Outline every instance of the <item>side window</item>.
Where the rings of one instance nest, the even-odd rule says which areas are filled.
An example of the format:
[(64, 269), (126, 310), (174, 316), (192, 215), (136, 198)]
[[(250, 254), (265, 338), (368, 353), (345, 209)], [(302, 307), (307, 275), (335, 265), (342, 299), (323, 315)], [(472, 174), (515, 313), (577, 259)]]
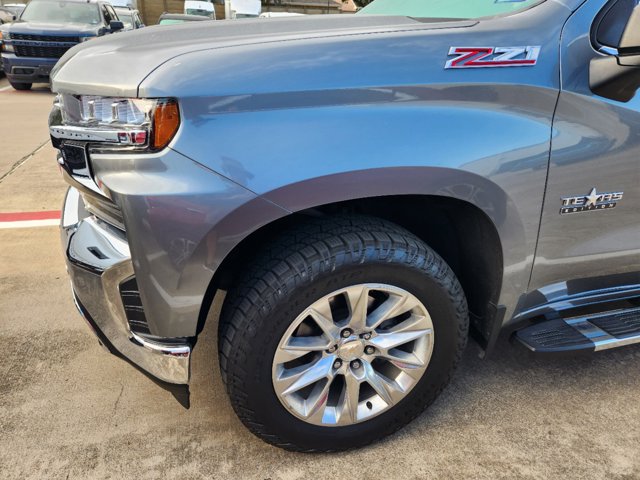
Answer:
[(103, 4), (102, 7), (102, 11), (105, 21), (105, 22), (108, 26), (113, 19), (113, 18), (110, 13), (106, 7), (107, 6)]
[(629, 20), (634, 9), (638, 4), (638, 0), (616, 0), (608, 5), (600, 14), (595, 23), (595, 41), (598, 46), (605, 46), (614, 48), (618, 48), (625, 28)]
[(108, 11), (110, 15), (112, 20), (118, 20), (118, 18), (117, 14), (111, 5), (106, 5), (107, 11)]

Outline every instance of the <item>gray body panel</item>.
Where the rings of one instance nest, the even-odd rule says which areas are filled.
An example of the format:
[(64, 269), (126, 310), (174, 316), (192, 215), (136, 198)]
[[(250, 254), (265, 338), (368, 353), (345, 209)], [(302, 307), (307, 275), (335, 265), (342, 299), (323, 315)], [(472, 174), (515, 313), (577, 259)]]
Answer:
[[(151, 333), (165, 337), (194, 337), (204, 294), (213, 276), (213, 272), (224, 256), (250, 231), (285, 215), (286, 211), (246, 190), (233, 182), (195, 163), (170, 148), (158, 155), (94, 155), (92, 159), (96, 178), (106, 192), (122, 209), (135, 272)], [(131, 163), (135, 163), (135, 172), (131, 171)]]
[[(304, 43), (315, 38), (353, 36), (395, 31), (420, 30), (447, 26), (442, 21), (433, 25), (403, 17), (385, 17), (379, 16), (359, 17), (336, 15), (335, 16), (299, 17), (265, 22), (258, 20), (195, 22), (184, 25), (154, 26), (120, 35), (107, 41), (98, 38), (89, 46), (78, 46), (62, 57), (55, 69), (52, 87), (54, 91), (81, 94), (96, 94), (108, 96), (159, 96), (152, 90), (138, 92), (138, 85), (152, 72), (169, 60), (178, 60), (182, 55), (215, 50), (234, 49), (243, 46), (250, 50), (261, 44), (295, 41)], [(191, 77), (203, 87), (211, 84), (207, 82), (199, 65)], [(187, 70), (180, 68), (176, 74), (182, 78)], [(473, 24), (476, 22), (457, 22), (460, 26)], [(110, 58), (118, 58), (117, 62), (111, 62)], [(207, 60), (215, 61), (214, 57)]]
[[(550, 186), (543, 214), (546, 182), (565, 175), (555, 163), (572, 164), (586, 160), (582, 148), (562, 149), (560, 141), (578, 134), (578, 143), (590, 141), (577, 117), (601, 111), (602, 99), (578, 98), (582, 113), (571, 112), (572, 92), (560, 98), (560, 121), (552, 122), (561, 87), (560, 58), (561, 34), (565, 23), (582, 1), (549, 1), (520, 14), (475, 22), (433, 22), (394, 17), (336, 17), (279, 19), (151, 28), (97, 40), (68, 52), (54, 71), (53, 90), (68, 93), (178, 98), (183, 124), (168, 149), (156, 156), (108, 154), (93, 158), (95, 175), (105, 192), (122, 208), (135, 271), (153, 335), (164, 337), (194, 337), (201, 303), (216, 269), (239, 242), (273, 220), (312, 207), (351, 199), (393, 195), (428, 195), (450, 197), (472, 204), (486, 214), (499, 234), (505, 267), (499, 303), (505, 306), (507, 321), (533, 304), (525, 295), (569, 278), (593, 278), (591, 270), (605, 256), (606, 238), (593, 250), (590, 265), (573, 268), (567, 258), (572, 252), (559, 250), (553, 236), (566, 235), (566, 219), (558, 215), (560, 195), (579, 194), (593, 185), (582, 185), (579, 176)], [(536, 67), (444, 70), (450, 46), (541, 46)], [(622, 257), (606, 268), (606, 275), (625, 273), (638, 250), (630, 244), (621, 245)], [(577, 19), (562, 42), (568, 45), (589, 31), (590, 19)], [(603, 211), (569, 220), (585, 236)], [(613, 213), (627, 221), (638, 201), (636, 191)], [(614, 104), (609, 109), (619, 122), (632, 125), (635, 113), (617, 113)], [(600, 125), (598, 135), (605, 147), (613, 134)], [(536, 247), (549, 262), (537, 261), (530, 285)], [(571, 85), (572, 65), (565, 64), (564, 84)], [(538, 246), (541, 215), (545, 221)], [(602, 190), (620, 188), (616, 185), (597, 187)], [(552, 169), (548, 170), (553, 137)], [(605, 0), (591, 0), (601, 8)], [(581, 84), (572, 85), (578, 94)]]

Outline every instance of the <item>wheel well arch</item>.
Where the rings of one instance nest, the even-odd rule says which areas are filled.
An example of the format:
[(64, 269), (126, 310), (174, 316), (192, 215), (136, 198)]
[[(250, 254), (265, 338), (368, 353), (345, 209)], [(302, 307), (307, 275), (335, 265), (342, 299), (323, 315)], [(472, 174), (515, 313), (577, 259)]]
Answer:
[[(471, 325), (485, 341), (492, 333), (498, 299), (502, 285), (503, 267), (503, 250), (498, 232), (493, 222), (482, 210), (471, 203), (453, 198), (429, 195), (393, 195), (389, 196), (363, 198), (327, 204), (287, 215), (260, 228), (243, 239), (225, 258), (216, 271), (204, 297), (198, 321), (198, 334), (202, 330), (217, 291), (231, 288), (247, 260), (256, 254), (262, 244), (278, 236), (292, 226), (310, 216), (329, 216), (339, 214), (364, 214), (379, 217), (393, 222), (415, 234), (437, 252), (450, 266), (459, 280), (466, 295), (471, 316)], [(425, 212), (425, 215), (416, 215), (416, 212)]]

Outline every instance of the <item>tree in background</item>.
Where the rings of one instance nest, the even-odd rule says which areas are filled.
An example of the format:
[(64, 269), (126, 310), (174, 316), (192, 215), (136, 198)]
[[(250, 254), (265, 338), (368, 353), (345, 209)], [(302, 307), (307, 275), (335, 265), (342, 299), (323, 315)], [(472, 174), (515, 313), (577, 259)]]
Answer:
[(373, 1), (374, 0), (354, 0), (354, 1), (358, 7), (363, 7), (367, 5)]

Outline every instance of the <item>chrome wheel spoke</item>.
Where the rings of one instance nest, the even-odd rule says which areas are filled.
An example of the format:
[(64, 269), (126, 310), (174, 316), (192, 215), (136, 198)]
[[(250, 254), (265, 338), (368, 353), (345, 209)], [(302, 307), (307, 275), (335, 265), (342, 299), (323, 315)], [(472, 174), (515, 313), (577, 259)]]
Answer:
[(298, 391), (312, 384), (329, 377), (332, 371), (333, 365), (333, 357), (326, 357), (310, 365), (304, 365), (290, 370), (295, 370), (277, 379), (277, 387), (284, 396)]
[(316, 336), (317, 337), (292, 337), (286, 345), (282, 347), (276, 352), (275, 359), (276, 363), (286, 363), (299, 358), (311, 352), (323, 351), (331, 347), (333, 343), (325, 338)]
[(384, 351), (401, 346), (412, 341), (431, 334), (433, 329), (424, 329), (420, 330), (402, 331), (394, 333), (380, 333), (369, 342), (378, 348)]
[(286, 363), (297, 359), (309, 353), (308, 351), (291, 349), (286, 347), (283, 347), (277, 351), (274, 360), (278, 363)]
[(419, 302), (416, 298), (412, 296), (390, 295), (390, 297), (375, 309), (367, 318), (367, 324), (368, 328), (375, 329), (383, 322), (403, 314), (412, 310), (418, 306)]
[(392, 349), (390, 350), (381, 352), (377, 355), (381, 358), (383, 358), (402, 370), (409, 370), (419, 368), (425, 366), (422, 360), (415, 354), (396, 349)]
[(329, 392), (332, 383), (333, 377), (332, 374), (322, 386), (318, 384), (305, 403), (306, 416), (311, 420), (322, 421), (326, 409)]
[(338, 421), (339, 425), (348, 425), (357, 422), (358, 403), (360, 388), (360, 381), (351, 375), (345, 375), (345, 385), (339, 402), (340, 408), (340, 415)]
[(356, 331), (365, 329), (367, 325), (367, 313), (369, 298), (369, 289), (365, 286), (358, 286), (356, 287), (351, 287), (346, 291), (349, 302), (351, 312), (349, 326)]
[(422, 315), (413, 314), (408, 318), (400, 323), (385, 331), (385, 333), (395, 333), (425, 329), (430, 329), (432, 324), (430, 319)]
[[(311, 317), (314, 321), (322, 330), (329, 340), (330, 339), (332, 341), (340, 337), (340, 330), (331, 317), (331, 313), (328, 307), (328, 314), (319, 309), (310, 308), (308, 312)], [(329, 306), (327, 301), (327, 307)]]
[(375, 391), (382, 399), (389, 406), (395, 403), (395, 399), (401, 391), (396, 389), (396, 387), (389, 382), (375, 371), (371, 365), (366, 361), (364, 365), (365, 371), (365, 380)]

